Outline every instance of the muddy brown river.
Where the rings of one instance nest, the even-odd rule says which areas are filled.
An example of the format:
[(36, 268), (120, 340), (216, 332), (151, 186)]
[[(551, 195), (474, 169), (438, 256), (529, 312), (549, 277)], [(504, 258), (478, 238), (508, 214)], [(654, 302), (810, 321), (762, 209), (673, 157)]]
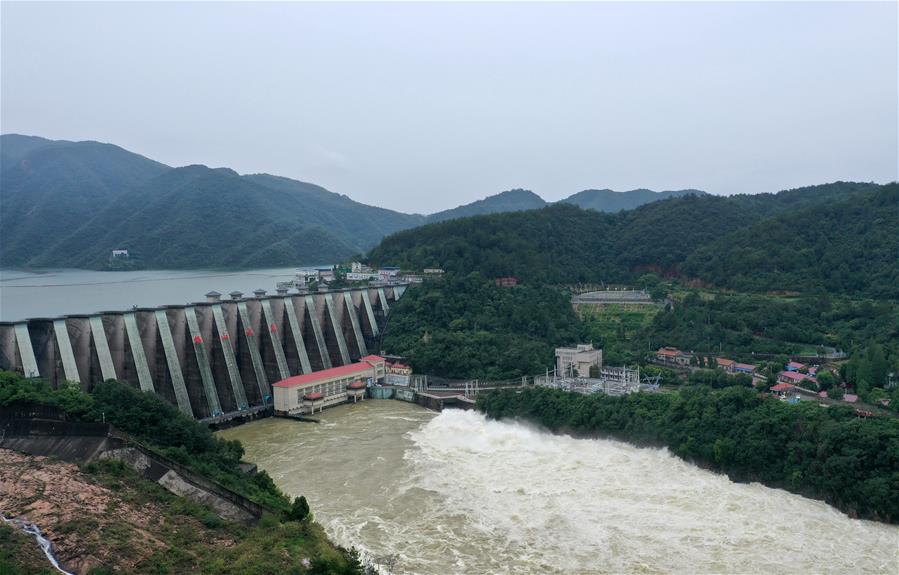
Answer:
[(267, 471), (287, 494), (307, 496), (317, 519), (335, 541), (346, 546), (354, 545), (383, 565), (392, 563), (394, 572), (428, 575), (466, 574), (621, 573), (899, 573), (899, 527), (852, 519), (821, 502), (755, 484), (736, 484), (724, 477), (685, 463), (664, 450), (637, 448), (620, 442), (554, 436), (518, 423), (488, 421), (479, 413), (450, 410), (437, 414), (414, 405), (390, 400), (369, 400), (323, 412), (320, 425), (270, 418), (220, 432), (225, 437), (243, 442), (247, 459)]

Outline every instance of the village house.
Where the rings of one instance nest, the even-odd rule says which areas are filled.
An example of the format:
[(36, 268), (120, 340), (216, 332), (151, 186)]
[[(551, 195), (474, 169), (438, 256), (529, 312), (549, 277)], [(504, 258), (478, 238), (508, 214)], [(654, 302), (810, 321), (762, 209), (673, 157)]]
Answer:
[(723, 370), (729, 373), (733, 373), (734, 369), (735, 361), (725, 358), (716, 358), (716, 363), (718, 368)]
[(751, 364), (739, 363), (735, 363), (733, 366), (733, 373), (740, 373), (752, 375), (756, 370), (757, 366)]
[(687, 353), (673, 347), (663, 347), (656, 351), (656, 360), (661, 363), (684, 367), (689, 366), (693, 357), (692, 353)]
[(507, 288), (516, 286), (518, 282), (517, 278), (509, 276), (511, 277), (500, 277), (495, 279), (495, 286)]
[(808, 375), (793, 371), (785, 371), (779, 372), (777, 380), (780, 383), (790, 384), (799, 386), (807, 381), (815, 387), (817, 386), (817, 381), (815, 378)]

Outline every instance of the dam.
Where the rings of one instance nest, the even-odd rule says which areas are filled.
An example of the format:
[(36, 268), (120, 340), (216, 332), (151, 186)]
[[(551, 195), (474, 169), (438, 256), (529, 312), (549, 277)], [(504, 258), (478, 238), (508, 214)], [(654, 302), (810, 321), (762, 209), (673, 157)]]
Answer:
[(161, 396), (186, 415), (200, 420), (230, 417), (262, 410), (272, 405), (272, 384), (288, 377), (352, 363), (378, 349), (389, 309), (403, 294), (407, 285), (382, 286), (293, 294), (281, 289), (274, 296), (257, 289), (249, 298), (237, 290), (224, 297), (217, 292), (208, 292), (204, 302), (49, 318), (35, 318), (14, 322), (0, 322), (0, 370), (18, 371), (28, 377), (40, 377), (56, 388), (67, 381), (78, 382), (86, 392), (102, 380), (117, 379)]

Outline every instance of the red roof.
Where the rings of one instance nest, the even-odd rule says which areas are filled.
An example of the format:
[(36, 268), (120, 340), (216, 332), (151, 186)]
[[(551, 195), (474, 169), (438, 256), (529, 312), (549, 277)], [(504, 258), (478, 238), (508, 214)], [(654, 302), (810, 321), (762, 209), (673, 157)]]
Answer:
[(386, 361), (382, 357), (375, 355), (368, 355), (366, 356), (361, 358), (359, 362), (381, 362)]
[(787, 367), (791, 367), (795, 369), (800, 369), (806, 367), (805, 364), (804, 364), (797, 362), (792, 361), (787, 364)]
[(318, 392), (315, 392), (304, 395), (304, 399), (311, 400), (315, 400), (320, 399), (323, 397), (322, 393)]
[(680, 354), (680, 350), (673, 348), (669, 348), (665, 347), (667, 348), (662, 348), (657, 351), (657, 354), (661, 355), (672, 356), (676, 356)]
[(791, 384), (787, 383), (781, 383), (770, 387), (771, 391), (779, 392), (792, 390), (795, 387)]
[[(360, 361), (356, 363), (337, 367), (312, 373), (294, 376), (279, 381), (273, 384), (273, 386), (282, 388), (293, 387), (305, 384), (318, 382), (323, 379), (340, 376), (347, 376), (359, 373), (371, 373), (372, 367), (369, 363)], [(382, 359), (377, 356), (366, 356), (367, 357), (362, 359), (373, 358)]]
[(779, 373), (779, 377), (787, 378), (796, 382), (801, 382), (808, 378), (805, 374), (803, 374), (797, 372), (783, 371)]
[(717, 358), (716, 360), (718, 365), (724, 367), (722, 366), (727, 366), (734, 365), (736, 361), (724, 358)]
[(858, 396), (854, 394), (845, 394), (843, 397), (843, 401), (851, 403), (855, 403), (858, 399)]

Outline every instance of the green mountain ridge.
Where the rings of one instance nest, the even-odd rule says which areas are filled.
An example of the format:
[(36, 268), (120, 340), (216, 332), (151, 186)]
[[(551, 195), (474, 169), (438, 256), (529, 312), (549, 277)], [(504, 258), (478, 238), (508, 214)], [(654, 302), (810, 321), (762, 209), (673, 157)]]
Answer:
[(469, 216), (529, 210), (543, 207), (548, 204), (539, 196), (532, 191), (521, 189), (513, 189), (467, 204), (432, 214), (426, 218), (427, 223), (439, 222)]
[(621, 211), (634, 209), (645, 204), (674, 197), (679, 197), (687, 195), (706, 195), (707, 193), (699, 190), (691, 189), (656, 192), (648, 189), (638, 189), (622, 192), (606, 189), (599, 190), (591, 189), (582, 191), (560, 201), (560, 203), (566, 203), (576, 205), (582, 208), (612, 213)]
[[(889, 283), (899, 273), (893, 237), (899, 227), (894, 208), (885, 207), (894, 201), (898, 186), (840, 182), (756, 196), (745, 195), (728, 197), (687, 195), (647, 204), (633, 210), (612, 214), (580, 209), (564, 203), (536, 210), (479, 216), (428, 225), (389, 236), (369, 254), (374, 263), (390, 262), (411, 268), (440, 267), (457, 274), (480, 273), (485, 277), (514, 276), (525, 282), (564, 284), (583, 282), (631, 282), (646, 271), (691, 277), (714, 284), (758, 290), (826, 290), (830, 275), (821, 269), (831, 261), (813, 257), (815, 253), (845, 254), (856, 259), (854, 281), (833, 286), (838, 291), (887, 297), (899, 297), (899, 282)], [(775, 244), (780, 253), (803, 254), (790, 260), (790, 268), (759, 275), (739, 250), (752, 249), (757, 260), (764, 260)], [(796, 228), (797, 233), (773, 232), (768, 242), (758, 235), (770, 226), (788, 230)], [(871, 251), (869, 264), (863, 264), (865, 247)], [(728, 278), (757, 278), (751, 282)], [(816, 224), (828, 222), (822, 229)]]
[[(409, 237), (432, 238), (432, 227), (452, 219), (451, 227), (467, 230), (473, 226), (462, 217), (484, 214), (508, 215), (533, 228), (531, 236), (519, 240), (539, 253), (560, 237), (576, 246), (590, 245), (590, 253), (580, 254), (580, 246), (566, 252), (550, 249), (555, 260), (545, 262), (543, 256), (524, 252), (514, 266), (504, 262), (505, 254), (486, 241), (489, 231), (472, 229), (470, 245), (459, 248), (464, 252), (474, 247), (482, 251), (465, 257), (482, 263), (487, 275), (529, 275), (522, 265), (541, 265), (541, 269), (554, 269), (562, 261), (569, 266), (559, 277), (583, 278), (615, 276), (615, 270), (646, 267), (670, 272), (682, 264), (695, 248), (764, 218), (843, 197), (847, 191), (865, 189), (872, 185), (839, 183), (778, 193), (724, 198), (693, 190), (614, 192), (610, 190), (585, 190), (552, 204), (531, 191), (516, 189), (428, 216), (368, 206), (314, 184), (268, 174), (241, 175), (230, 169), (198, 165), (173, 168), (110, 144), (91, 141), (75, 142), (9, 134), (0, 136), (0, 231), (0, 262), (7, 267), (73, 266), (93, 269), (240, 268), (301, 265), (344, 260), (376, 247), (384, 237), (416, 227)], [(528, 214), (534, 211), (564, 214), (580, 223), (569, 229), (559, 229), (548, 221), (538, 224)], [(128, 260), (110, 260), (112, 249), (129, 249)], [(574, 271), (585, 261), (595, 264), (591, 272)], [(397, 253), (398, 263), (422, 260)], [(445, 255), (433, 253), (428, 262), (438, 265)]]

